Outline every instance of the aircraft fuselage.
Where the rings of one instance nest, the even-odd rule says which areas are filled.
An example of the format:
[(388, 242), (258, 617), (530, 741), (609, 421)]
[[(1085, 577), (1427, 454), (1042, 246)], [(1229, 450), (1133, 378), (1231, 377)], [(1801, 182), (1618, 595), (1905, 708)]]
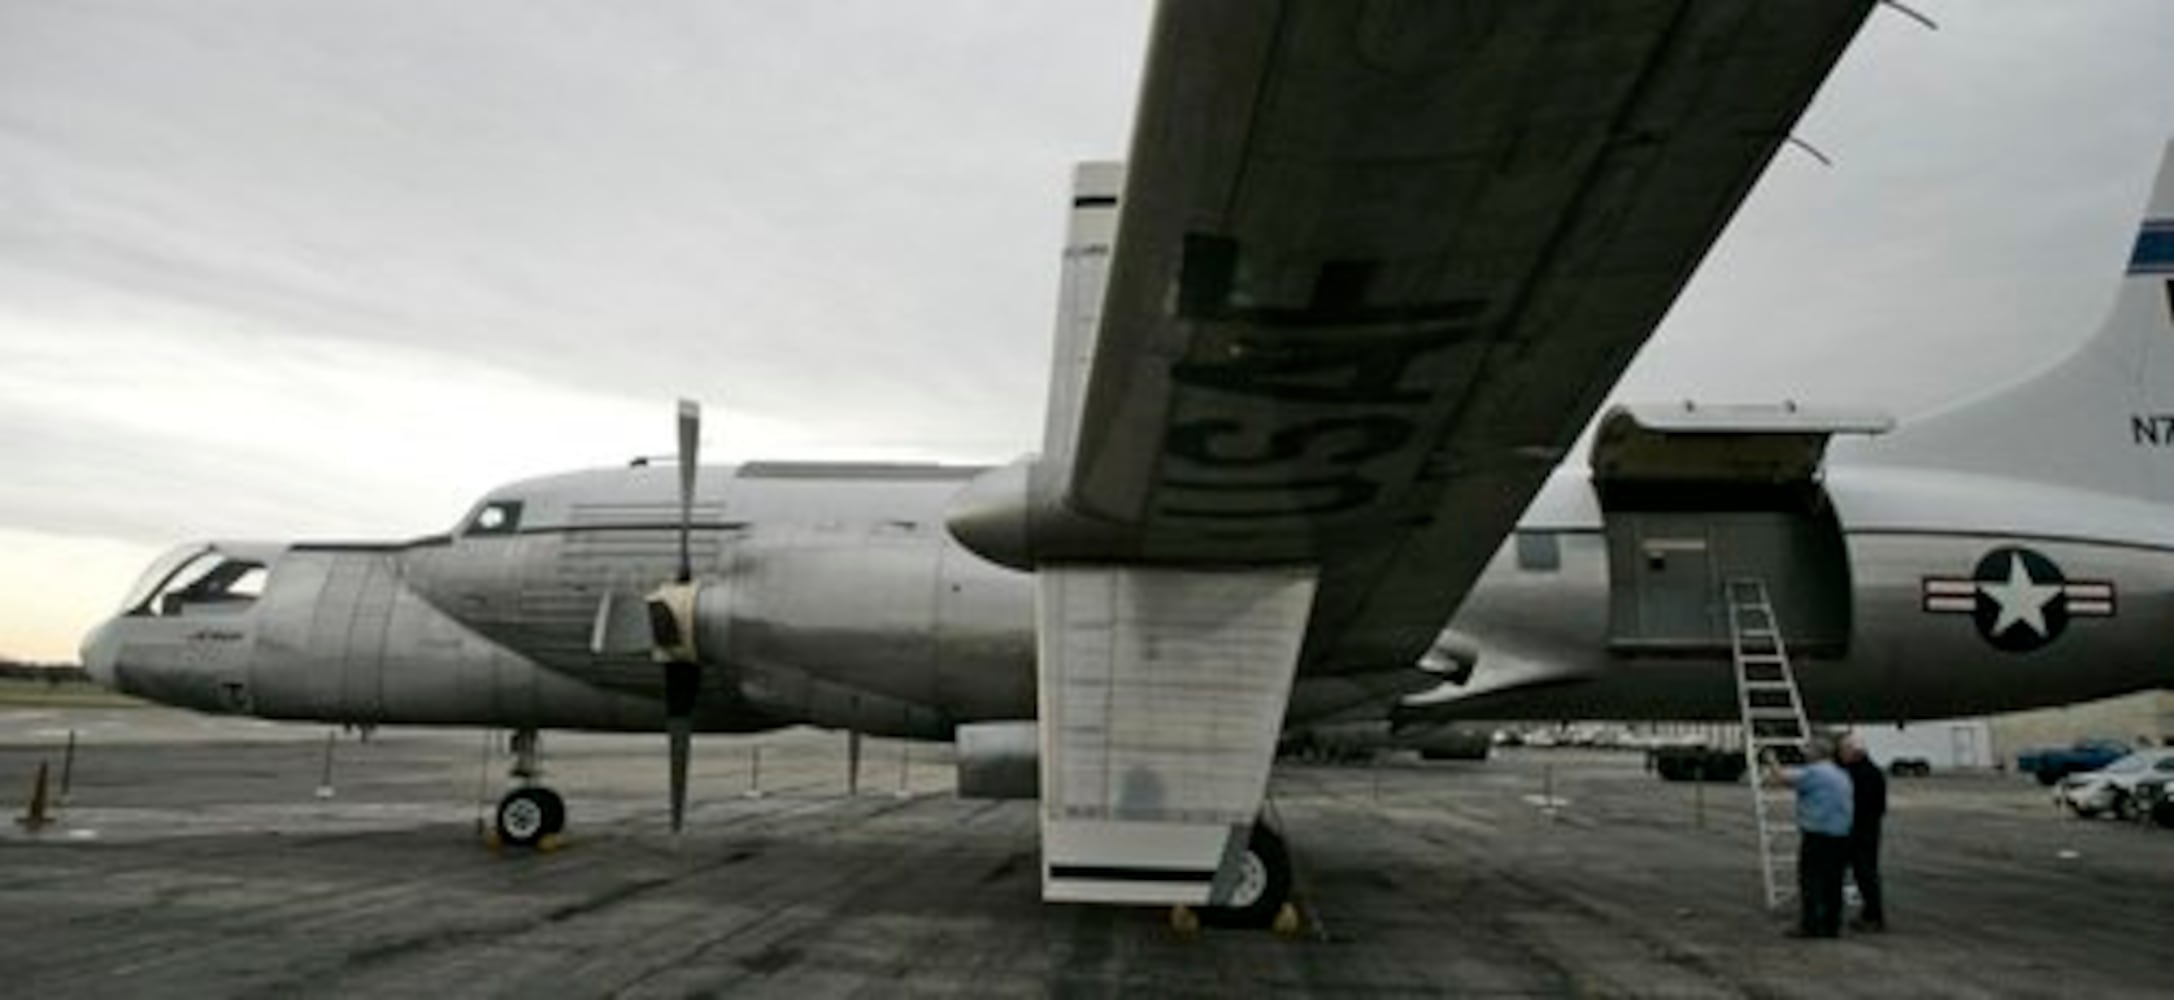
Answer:
[[(1411, 710), (1430, 718), (1734, 718), (1736, 705), (1718, 584), (1730, 576), (1757, 575), (1773, 589), (1810, 713), (1821, 720), (1943, 717), (2077, 700), (2167, 683), (2174, 675), (2156, 640), (2174, 611), (2174, 538), (2159, 538), (2155, 504), (1931, 471), (1838, 463), (1810, 511), (1603, 511), (1583, 470), (1559, 471), (1495, 557), (1430, 658), (1450, 678)], [(673, 571), (678, 541), (669, 470), (628, 467), (514, 483), (487, 496), (455, 532), (400, 544), (213, 545), (199, 561), (263, 564), (261, 592), (191, 598), (181, 578), (145, 581), (137, 605), (86, 642), (86, 664), (125, 690), (203, 710), (346, 722), (649, 730), (662, 726), (660, 669), (643, 650), (598, 651), (603, 604), (634, 601)], [(705, 589), (701, 653), (712, 675), (695, 722), (704, 731), (745, 731), (801, 723), (942, 740), (960, 723), (1035, 717), (1033, 578), (976, 556), (945, 530), (946, 506), (977, 469), (765, 465), (712, 474), (696, 508), (693, 552)], [(1411, 663), (1334, 676), (1303, 668), (1289, 721), (1385, 709), (1397, 696), (1435, 683)]]

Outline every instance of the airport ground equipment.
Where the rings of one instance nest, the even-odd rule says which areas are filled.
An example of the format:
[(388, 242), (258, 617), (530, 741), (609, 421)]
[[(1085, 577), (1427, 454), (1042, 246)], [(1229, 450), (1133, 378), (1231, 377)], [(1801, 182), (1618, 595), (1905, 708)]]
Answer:
[[(1724, 586), (1735, 667), (1747, 767), (1756, 775), (1760, 760), (1788, 753), (1802, 755), (1809, 737), (1809, 728), (1780, 627), (1764, 580), (1757, 578), (1731, 578)], [(1793, 895), (1796, 837), (1793, 794), (1786, 788), (1755, 780), (1751, 782), (1765, 899), (1770, 908), (1779, 907)]]

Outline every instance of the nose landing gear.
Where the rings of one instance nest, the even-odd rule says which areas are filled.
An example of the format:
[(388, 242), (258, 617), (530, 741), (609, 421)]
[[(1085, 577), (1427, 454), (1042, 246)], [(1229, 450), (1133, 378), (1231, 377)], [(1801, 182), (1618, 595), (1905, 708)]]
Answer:
[(518, 847), (531, 847), (564, 830), (565, 808), (561, 795), (540, 785), (512, 789), (499, 802), (495, 816), (495, 827), (500, 843)]
[(514, 731), (511, 742), (515, 758), (510, 774), (517, 784), (500, 799), (495, 814), (494, 832), (496, 843), (509, 846), (550, 849), (566, 825), (566, 809), (563, 798), (556, 792), (540, 784), (540, 735), (534, 728)]

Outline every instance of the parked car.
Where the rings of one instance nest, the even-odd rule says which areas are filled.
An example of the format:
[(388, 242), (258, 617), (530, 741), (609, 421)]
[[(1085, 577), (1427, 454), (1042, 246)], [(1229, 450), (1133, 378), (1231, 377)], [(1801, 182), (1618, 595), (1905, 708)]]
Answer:
[(2130, 747), (2118, 741), (2101, 739), (2082, 739), (2065, 748), (2026, 750), (2018, 756), (2018, 771), (2035, 775), (2040, 784), (2052, 786), (2069, 774), (2096, 770), (2130, 753)]
[(2162, 827), (2174, 827), (2174, 790), (2174, 776), (2155, 775), (2138, 780), (2134, 798), (2137, 814)]
[(1888, 772), (1895, 777), (1915, 776), (1920, 777), (1930, 776), (1932, 769), (1929, 760), (1922, 757), (1897, 757), (1888, 763)]
[(2079, 816), (2088, 817), (2110, 812), (2123, 818), (2134, 817), (2138, 801), (2138, 784), (2145, 778), (2174, 776), (2174, 748), (2152, 748), (2122, 757), (2097, 770), (2073, 774), (2062, 779), (2055, 793), (2057, 800)]
[(1663, 780), (1672, 782), (1699, 781), (1728, 783), (1741, 780), (1749, 763), (1741, 749), (1710, 748), (1703, 745), (1660, 746), (1648, 752), (1649, 769), (1659, 774)]
[(1487, 760), (1493, 746), (1490, 731), (1462, 725), (1441, 725), (1429, 730), (1408, 736), (1399, 734), (1399, 744), (1415, 748), (1422, 760)]

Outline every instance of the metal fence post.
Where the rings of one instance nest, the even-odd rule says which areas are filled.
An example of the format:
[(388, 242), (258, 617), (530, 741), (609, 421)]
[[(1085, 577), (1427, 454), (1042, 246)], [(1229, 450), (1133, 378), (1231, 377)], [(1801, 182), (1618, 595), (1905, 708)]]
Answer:
[(337, 731), (328, 731), (324, 747), (321, 780), (315, 794), (318, 799), (328, 799), (334, 797), (333, 774), (334, 748), (337, 735)]
[(68, 803), (71, 794), (73, 765), (77, 744), (77, 731), (69, 729), (59, 786), (59, 801), (63, 806)]

